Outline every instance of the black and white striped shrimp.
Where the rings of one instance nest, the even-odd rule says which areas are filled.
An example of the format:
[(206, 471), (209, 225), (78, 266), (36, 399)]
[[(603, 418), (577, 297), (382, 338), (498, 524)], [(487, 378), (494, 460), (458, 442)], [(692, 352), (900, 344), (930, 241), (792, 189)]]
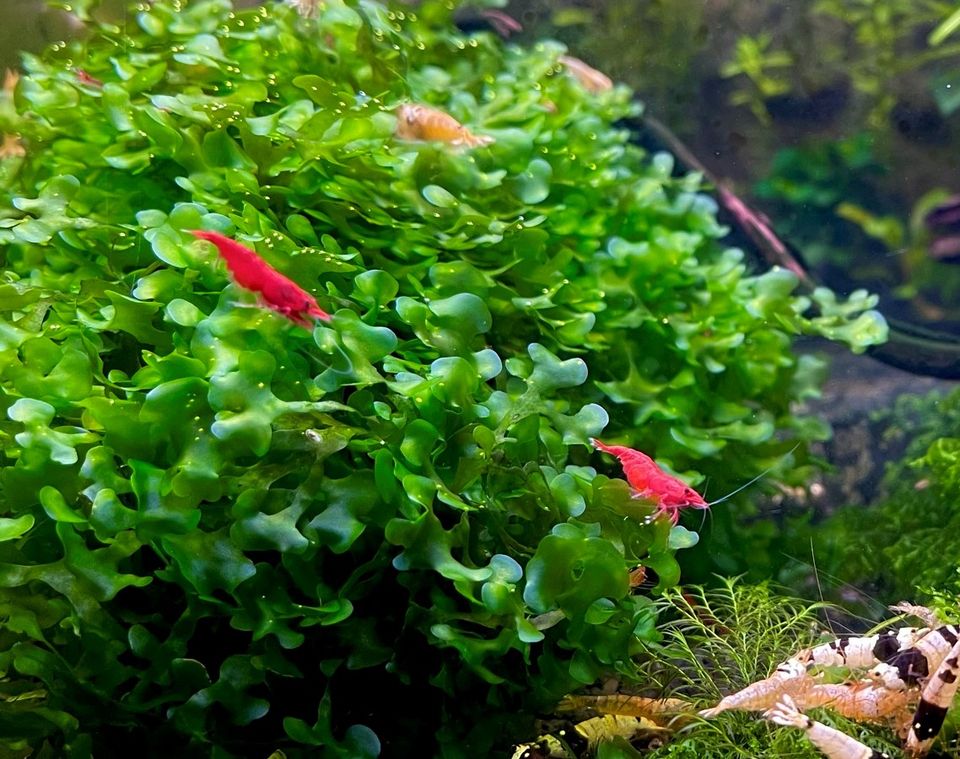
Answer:
[(950, 652), (960, 636), (960, 629), (952, 625), (943, 625), (933, 630), (925, 629), (912, 645), (895, 651), (872, 668), (866, 675), (871, 679), (893, 689), (903, 689), (916, 686), (938, 667)]
[[(929, 751), (942, 726), (960, 685), (960, 640), (957, 628), (951, 625), (943, 625), (935, 629), (926, 629), (913, 645), (899, 650), (871, 672), (886, 666), (884, 677), (844, 684), (816, 684), (806, 689), (795, 699), (785, 692), (763, 716), (777, 724), (803, 729), (811, 741), (830, 759), (877, 759), (888, 756), (874, 750), (848, 735), (810, 719), (800, 710), (817, 706), (826, 706), (849, 718), (861, 721), (893, 721), (898, 724), (901, 737), (906, 733), (906, 752), (911, 756), (923, 756)], [(915, 699), (921, 681), (923, 685), (916, 708), (911, 712), (908, 704)], [(825, 650), (821, 657), (825, 662), (831, 655)], [(904, 635), (907, 640), (913, 632)]]
[(842, 637), (800, 652), (793, 659), (804, 661), (808, 669), (818, 666), (825, 667), (844, 667), (854, 669), (864, 669), (887, 661), (899, 652), (911, 648), (930, 631), (924, 628), (902, 628), (867, 636)]
[(960, 639), (953, 646), (924, 687), (907, 736), (907, 751), (912, 755), (925, 754), (942, 727), (946, 714), (952, 703), (960, 683)]

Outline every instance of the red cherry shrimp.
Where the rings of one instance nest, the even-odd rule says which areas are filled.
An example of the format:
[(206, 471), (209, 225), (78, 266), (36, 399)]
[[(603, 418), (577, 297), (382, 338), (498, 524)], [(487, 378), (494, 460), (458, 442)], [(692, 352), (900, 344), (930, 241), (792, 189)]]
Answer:
[[(622, 465), (627, 482), (634, 489), (636, 497), (652, 500), (657, 507), (657, 515), (666, 513), (674, 525), (678, 523), (680, 510), (687, 508), (707, 509), (725, 501), (752, 485), (771, 471), (772, 467), (765, 470), (745, 484), (715, 501), (708, 502), (698, 492), (678, 478), (664, 472), (651, 457), (640, 451), (624, 446), (608, 445), (597, 439), (591, 439), (592, 444), (599, 450), (617, 457)], [(790, 452), (796, 449), (799, 443)]]

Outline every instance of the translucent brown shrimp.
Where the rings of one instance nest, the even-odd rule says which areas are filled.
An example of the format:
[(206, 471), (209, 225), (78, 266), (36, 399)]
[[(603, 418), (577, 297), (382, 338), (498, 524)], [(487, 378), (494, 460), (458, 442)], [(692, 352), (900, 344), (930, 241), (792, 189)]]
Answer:
[(644, 718), (608, 714), (584, 720), (569, 728), (558, 731), (556, 735), (547, 734), (539, 736), (536, 741), (522, 744), (515, 747), (512, 759), (532, 759), (546, 757), (561, 759), (575, 759), (582, 756), (593, 755), (600, 743), (619, 738), (632, 744), (638, 741), (658, 744), (668, 735), (669, 731)]
[(295, 8), (299, 15), (305, 18), (314, 18), (317, 14), (318, 8), (320, 4), (320, 0), (287, 0), (287, 4)]
[(937, 612), (925, 606), (918, 605), (904, 601), (887, 607), (892, 611), (915, 617), (923, 621), (926, 626), (931, 630), (936, 629), (944, 625), (944, 620), (941, 620)]
[(641, 718), (658, 721), (664, 716), (671, 728), (678, 726), (678, 721), (683, 721), (684, 715), (692, 716), (694, 712), (691, 704), (681, 699), (669, 698), (658, 699), (624, 694), (611, 694), (607, 695), (566, 695), (557, 706), (557, 712), (567, 712), (588, 709), (598, 713)]
[(711, 718), (725, 711), (732, 710), (761, 711), (771, 709), (784, 694), (800, 700), (816, 684), (816, 680), (808, 674), (805, 664), (799, 661), (789, 660), (783, 664), (769, 677), (751, 684), (739, 691), (725, 697), (714, 707), (700, 711), (700, 717)]
[(13, 69), (7, 68), (4, 72), (2, 87), (3, 94), (9, 97), (13, 95), (15, 89), (20, 79), (20, 75), (18, 71)]
[(2, 134), (2, 143), (0, 143), (0, 158), (4, 158), (21, 157), (25, 155), (26, 151), (18, 135), (10, 134)]
[(900, 729), (907, 724), (910, 714), (909, 704), (914, 694), (904, 691), (893, 691), (864, 680), (853, 683), (817, 683), (795, 698), (802, 708), (827, 707), (841, 715), (853, 720), (878, 723), (883, 722), (893, 722)]
[(562, 55), (558, 59), (572, 76), (588, 91), (595, 95), (613, 88), (613, 81), (606, 75), (577, 58), (572, 56)]
[(487, 135), (474, 135), (463, 125), (444, 111), (419, 104), (402, 104), (397, 110), (397, 123), (395, 134), (399, 139), (434, 141), (444, 142), (456, 146), (479, 147), (494, 143), (494, 138)]
[[(3, 140), (0, 143), (0, 158), (4, 158), (21, 157), (25, 155), (26, 151), (18, 135), (6, 133), (1, 135)], [(19, 73), (15, 70), (7, 68), (4, 72), (1, 94), (3, 98), (12, 99), (14, 95), (14, 91), (20, 78)]]

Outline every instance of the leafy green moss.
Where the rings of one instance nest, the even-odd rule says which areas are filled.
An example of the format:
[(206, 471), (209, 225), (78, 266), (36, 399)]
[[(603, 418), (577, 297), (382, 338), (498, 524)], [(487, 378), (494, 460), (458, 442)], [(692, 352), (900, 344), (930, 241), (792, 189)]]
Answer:
[[(0, 288), (0, 483), (3, 493), (0, 552), (0, 671), (5, 677), (0, 723), (11, 745), (82, 756), (150, 745), (169, 753), (288, 755), (376, 755), (382, 742), (395, 755), (479, 756), (526, 729), (529, 713), (630, 657), (652, 632), (650, 599), (626, 593), (628, 567), (641, 562), (655, 568), (666, 587), (680, 577), (674, 551), (694, 541), (687, 530), (643, 521), (653, 508), (592, 467), (589, 439), (602, 431), (644, 448), (691, 479), (739, 485), (810, 433), (789, 407), (810, 385), (789, 345), (796, 332), (832, 334), (860, 349), (884, 336), (867, 298), (836, 305), (824, 292), (816, 319), (783, 271), (748, 277), (739, 251), (722, 249), (714, 205), (693, 177), (671, 178), (671, 157), (644, 155), (613, 122), (637, 109), (624, 88), (594, 98), (557, 66), (563, 46), (505, 47), (491, 35), (464, 36), (453, 29), (447, 4), (428, 2), (417, 9), (327, 0), (311, 20), (282, 5), (235, 12), (225, 0), (139, 6), (123, 25), (100, 21), (86, 38), (25, 59), (26, 74), (0, 112), (0, 129), (21, 134), (28, 155), (2, 159), (0, 230), (5, 282)], [(334, 319), (308, 332), (263, 307), (228, 279), (210, 247), (188, 233), (197, 227), (237, 237), (315, 296)], [(474, 150), (395, 139), (395, 107), (404, 101), (433, 103), (496, 142)], [(91, 0), (76, 6), (81, 17), (100, 12)]]

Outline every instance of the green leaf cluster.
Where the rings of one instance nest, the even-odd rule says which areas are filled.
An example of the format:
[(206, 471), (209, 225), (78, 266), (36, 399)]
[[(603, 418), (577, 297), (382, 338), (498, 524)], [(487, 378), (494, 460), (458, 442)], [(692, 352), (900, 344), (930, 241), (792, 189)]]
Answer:
[(735, 46), (732, 60), (722, 66), (720, 72), (723, 77), (730, 78), (743, 76), (751, 84), (741, 86), (730, 96), (731, 105), (747, 105), (753, 114), (761, 123), (769, 125), (770, 117), (766, 107), (767, 99), (790, 92), (791, 82), (784, 76), (797, 64), (790, 52), (783, 50), (770, 49), (772, 38), (769, 33), (761, 33), (755, 36), (746, 35), (739, 38)]
[[(797, 15), (782, 23), (777, 40), (765, 31), (740, 36), (721, 72), (723, 76), (741, 79), (731, 97), (731, 104), (748, 106), (761, 123), (770, 125), (768, 105), (775, 96), (788, 95), (803, 98), (811, 82), (822, 80), (826, 69), (847, 79), (858, 98), (857, 109), (874, 134), (885, 134), (906, 81), (914, 96), (927, 90), (944, 116), (949, 116), (959, 105), (950, 85), (956, 80), (958, 48), (955, 41), (944, 44), (960, 22), (955, 3), (945, 0), (819, 0), (803, 6)], [(817, 56), (803, 55), (814, 43)]]
[(949, 191), (936, 187), (922, 194), (908, 211), (897, 205), (896, 198), (885, 187), (891, 173), (883, 165), (870, 134), (861, 133), (852, 137), (783, 149), (776, 154), (770, 175), (756, 184), (756, 193), (769, 203), (769, 211), (779, 219), (778, 230), (802, 250), (805, 261), (822, 268), (825, 277), (835, 277), (838, 270), (846, 271), (857, 281), (878, 289), (890, 312), (898, 312), (920, 322), (955, 318), (958, 312), (954, 306), (960, 292), (960, 274), (951, 263), (938, 260), (929, 253), (934, 236), (924, 219), (930, 211), (950, 198)]
[[(518, 731), (532, 711), (628, 660), (653, 629), (650, 599), (628, 593), (627, 569), (640, 562), (657, 570), (664, 588), (680, 578), (674, 552), (696, 537), (650, 516), (652, 504), (633, 498), (614, 466), (598, 475), (588, 441), (603, 432), (647, 450), (695, 483), (740, 484), (811, 432), (790, 408), (812, 385), (790, 345), (797, 332), (832, 334), (859, 350), (883, 337), (863, 298), (811, 320), (789, 273), (748, 274), (740, 252), (723, 248), (713, 201), (701, 192), (698, 177), (673, 178), (670, 155), (646, 155), (614, 123), (637, 109), (625, 88), (593, 97), (563, 71), (558, 43), (508, 48), (490, 34), (462, 35), (451, 25), (449, 3), (388, 7), (372, 0), (325, 0), (308, 19), (283, 4), (237, 11), (226, 0), (160, 1), (130, 10), (126, 23), (93, 22), (86, 37), (24, 59), (25, 75), (0, 109), (0, 130), (21, 135), (27, 155), (0, 161), (0, 609), (0, 732), (10, 749), (80, 756), (140, 749), (209, 755), (372, 756), (377, 754), (479, 756)], [(236, 237), (315, 296), (333, 318), (308, 332), (258, 304), (228, 278), (211, 247), (188, 234), (198, 227)], [(395, 139), (395, 107), (407, 101), (432, 103), (496, 142), (475, 150)], [(82, 17), (108, 16), (84, 1)]]

